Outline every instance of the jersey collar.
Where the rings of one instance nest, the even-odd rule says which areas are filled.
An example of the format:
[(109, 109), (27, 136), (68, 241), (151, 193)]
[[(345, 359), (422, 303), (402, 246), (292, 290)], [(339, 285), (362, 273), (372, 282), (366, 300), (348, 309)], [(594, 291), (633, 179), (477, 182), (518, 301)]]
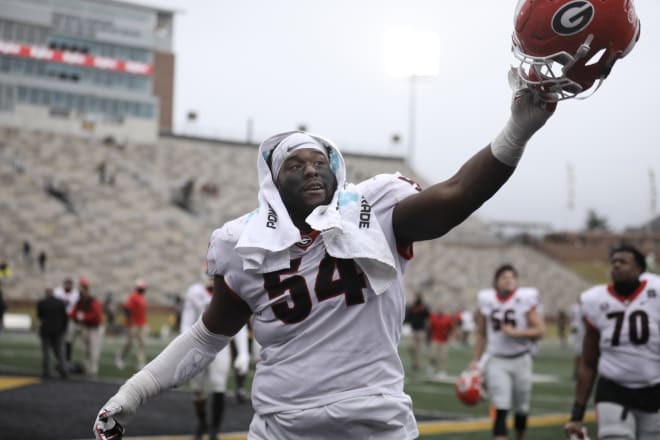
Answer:
[(508, 301), (514, 296), (518, 289), (515, 289), (508, 294), (509, 295), (504, 296), (500, 296), (496, 289), (495, 293), (495, 296), (500, 303), (504, 303)]
[(635, 291), (631, 294), (627, 296), (621, 295), (616, 292), (613, 285), (609, 284), (607, 287), (608, 292), (616, 299), (625, 305), (627, 305), (634, 301), (645, 288), (647, 284), (647, 280), (643, 280)]
[(301, 234), (301, 238), (300, 239), (295, 245), (300, 248), (303, 249), (307, 249), (315, 240), (320, 234), (320, 231), (314, 230), (313, 229), (310, 233), (306, 234)]

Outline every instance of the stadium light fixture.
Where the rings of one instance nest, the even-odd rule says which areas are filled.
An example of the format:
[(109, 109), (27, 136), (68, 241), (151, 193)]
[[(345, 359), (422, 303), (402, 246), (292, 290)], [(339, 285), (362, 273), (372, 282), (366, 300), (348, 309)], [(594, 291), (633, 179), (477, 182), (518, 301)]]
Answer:
[(387, 75), (397, 78), (409, 78), (409, 116), (407, 160), (412, 164), (415, 145), (416, 119), (416, 88), (417, 78), (427, 76), (435, 76), (439, 74), (440, 35), (435, 32), (398, 26), (388, 29), (385, 33), (384, 45), (385, 51), (385, 71)]

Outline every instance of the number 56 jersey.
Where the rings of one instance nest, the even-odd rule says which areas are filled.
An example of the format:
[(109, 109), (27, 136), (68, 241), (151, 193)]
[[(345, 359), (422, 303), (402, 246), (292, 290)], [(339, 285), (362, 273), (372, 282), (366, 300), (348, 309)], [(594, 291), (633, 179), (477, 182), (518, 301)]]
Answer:
[(660, 282), (656, 279), (649, 279), (641, 282), (637, 290), (627, 297), (618, 295), (611, 285), (601, 285), (593, 287), (581, 294), (582, 310), (586, 323), (600, 333), (599, 347), (600, 351), (598, 366), (599, 374), (629, 388), (638, 388), (651, 386), (660, 383)]
[(487, 353), (492, 356), (509, 357), (515, 357), (529, 352), (533, 354), (535, 349), (535, 341), (529, 338), (519, 338), (506, 335), (502, 330), (502, 325), (509, 325), (519, 329), (524, 329), (528, 328), (527, 314), (532, 310), (540, 311), (541, 306), (538, 289), (531, 287), (521, 287), (502, 298), (498, 296), (495, 290), (491, 288), (482, 290), (477, 295), (477, 309), (484, 317), (486, 322), (487, 338)]

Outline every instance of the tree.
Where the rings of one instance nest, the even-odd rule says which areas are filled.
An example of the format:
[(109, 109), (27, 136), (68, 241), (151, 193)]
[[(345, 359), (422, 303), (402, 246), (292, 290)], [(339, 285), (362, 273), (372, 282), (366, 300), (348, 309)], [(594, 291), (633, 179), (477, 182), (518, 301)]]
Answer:
[(588, 212), (585, 228), (588, 231), (608, 231), (609, 229), (607, 218), (603, 216), (601, 216), (592, 209), (591, 208)]

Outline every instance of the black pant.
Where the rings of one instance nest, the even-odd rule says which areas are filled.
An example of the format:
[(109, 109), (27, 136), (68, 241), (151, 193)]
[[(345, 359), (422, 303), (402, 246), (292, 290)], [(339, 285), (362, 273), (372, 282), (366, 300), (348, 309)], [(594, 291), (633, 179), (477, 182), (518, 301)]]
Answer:
[(56, 367), (63, 377), (66, 373), (66, 366), (64, 354), (64, 335), (41, 335), (42, 361), (42, 372), (44, 376), (51, 376), (50, 363), (50, 351), (52, 351), (55, 356), (57, 362)]

